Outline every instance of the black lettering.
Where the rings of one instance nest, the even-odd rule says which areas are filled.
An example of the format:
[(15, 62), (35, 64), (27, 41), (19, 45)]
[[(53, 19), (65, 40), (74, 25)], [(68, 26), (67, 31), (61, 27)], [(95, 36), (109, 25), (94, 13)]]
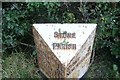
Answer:
[(54, 37), (57, 38), (58, 38), (59, 34), (58, 36), (58, 32), (54, 32)]
[(67, 31), (65, 31), (62, 33), (58, 32), (54, 32), (54, 37), (57, 38), (76, 38), (76, 34), (74, 33), (67, 33)]
[(76, 34), (74, 33), (72, 33), (72, 38), (76, 38)]
[(53, 43), (53, 49), (58, 49), (58, 43)]

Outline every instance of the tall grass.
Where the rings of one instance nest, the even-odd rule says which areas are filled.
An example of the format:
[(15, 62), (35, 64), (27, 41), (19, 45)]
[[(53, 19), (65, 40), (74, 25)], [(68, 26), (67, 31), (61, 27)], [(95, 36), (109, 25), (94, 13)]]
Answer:
[(2, 62), (2, 77), (5, 78), (41, 78), (40, 74), (36, 71), (38, 71), (38, 68), (36, 68), (34, 63), (33, 60), (27, 59), (23, 53), (13, 53), (7, 57), (4, 58)]

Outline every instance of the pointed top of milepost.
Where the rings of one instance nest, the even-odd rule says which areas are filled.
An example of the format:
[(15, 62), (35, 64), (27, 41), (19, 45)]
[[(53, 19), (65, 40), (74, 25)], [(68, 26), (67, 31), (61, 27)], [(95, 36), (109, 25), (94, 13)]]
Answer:
[(77, 52), (85, 42), (94, 29), (96, 28), (97, 24), (53, 24), (49, 23), (51, 24), (47, 23), (49, 24), (33, 24), (33, 25), (40, 35), (48, 45), (49, 47), (55, 55), (60, 61), (62, 64), (67, 65), (67, 62), (68, 64), (73, 57), (74, 57)]

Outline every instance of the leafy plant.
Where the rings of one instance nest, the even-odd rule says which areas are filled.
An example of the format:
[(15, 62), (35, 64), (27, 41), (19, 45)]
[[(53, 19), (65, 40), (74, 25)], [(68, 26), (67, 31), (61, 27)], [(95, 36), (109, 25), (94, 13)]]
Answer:
[(10, 56), (5, 58), (2, 62), (2, 68), (3, 66), (2, 71), (2, 76), (3, 80), (5, 78), (41, 78), (40, 74), (37, 72), (38, 70), (35, 66), (34, 62), (33, 64), (34, 61), (29, 59), (26, 59), (25, 55), (24, 57), (24, 53), (12, 53)]
[[(116, 68), (119, 68), (120, 58), (120, 51), (119, 53), (120, 45), (120, 37), (119, 39), (120, 35), (119, 37), (120, 31), (119, 24), (120, 20), (119, 11), (120, 13), (120, 8), (119, 6), (120, 2), (118, 3), (93, 3), (94, 8), (92, 7), (94, 9), (89, 8), (91, 7), (86, 7), (91, 9), (88, 9), (93, 11), (90, 11), (90, 14), (88, 10), (88, 12), (90, 19), (87, 21), (93, 22), (98, 24), (97, 28), (96, 43), (96, 52), (100, 50), (101, 49), (107, 48), (110, 53), (108, 54), (111, 55), (112, 59), (116, 61), (117, 62), (112, 63), (114, 64), (113, 67), (113, 73), (111, 71), (111, 75), (112, 74), (116, 74), (112, 76), (116, 76), (113, 78), (120, 78), (117, 76), (120, 76), (119, 73), (119, 69)], [(104, 53), (106, 52), (101, 52), (101, 54), (105, 55), (102, 53)], [(96, 11), (96, 15), (95, 13)], [(98, 6), (95, 6), (96, 5)], [(118, 60), (115, 60), (116, 59)]]
[[(34, 48), (34, 42), (32, 34), (32, 24), (35, 23), (82, 23), (97, 23), (97, 30), (95, 46), (94, 47), (96, 48), (96, 52), (100, 50), (105, 48), (108, 49), (109, 54), (115, 61), (113, 70), (114, 70), (116, 75), (118, 75), (119, 71), (120, 55), (119, 49), (120, 51), (120, 35), (119, 37), (120, 31), (120, 6), (120, 2), (116, 3), (100, 3), (91, 2), (89, 3), (85, 2), (81, 3), (77, 2), (73, 3), (69, 2), (63, 3), (65, 2), (40, 2), (34, 3), (36, 2), (26, 3), (18, 3), (16, 2), (12, 3), (3, 3), (2, 6), (3, 7), (2, 12), (2, 20), (3, 18), (2, 25), (2, 37), (3, 53), (8, 53), (6, 54), (13, 52), (27, 51), (31, 49), (31, 51), (29, 51), (34, 53), (31, 48), (26, 48), (26, 46), (23, 46), (20, 44), (21, 42), (26, 44), (33, 45)], [(101, 52), (101, 55), (104, 55), (103, 52)], [(117, 67), (118, 69), (115, 68)]]

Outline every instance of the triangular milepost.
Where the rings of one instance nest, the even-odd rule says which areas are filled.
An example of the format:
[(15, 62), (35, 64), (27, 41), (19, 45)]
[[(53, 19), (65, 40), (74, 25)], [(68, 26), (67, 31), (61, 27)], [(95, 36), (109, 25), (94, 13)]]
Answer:
[(97, 24), (33, 24), (33, 29), (34, 39), (38, 55), (38, 62), (41, 71), (49, 78), (81, 78), (87, 70), (89, 66), (90, 62), (91, 54), (92, 54), (92, 50), (95, 34)]

